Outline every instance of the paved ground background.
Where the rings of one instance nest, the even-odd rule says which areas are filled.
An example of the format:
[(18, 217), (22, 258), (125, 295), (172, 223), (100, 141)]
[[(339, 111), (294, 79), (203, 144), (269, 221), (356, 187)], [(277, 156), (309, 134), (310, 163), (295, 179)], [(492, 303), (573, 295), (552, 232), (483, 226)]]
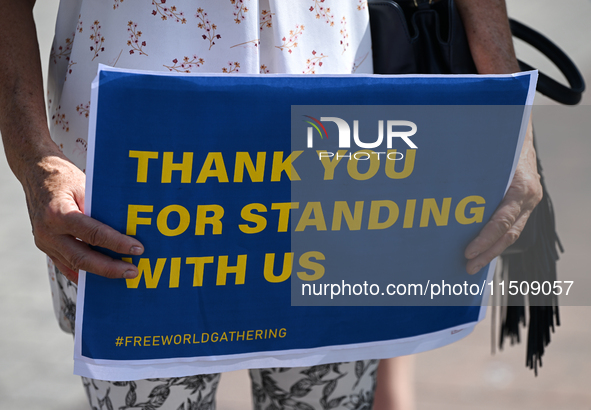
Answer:
[[(58, 329), (53, 316), (44, 256), (34, 248), (22, 191), (0, 153), (0, 258), (3, 279), (0, 291), (0, 409), (57, 410), (87, 409), (87, 405), (78, 377), (72, 375), (72, 339)], [(494, 356), (490, 356), (490, 323), (488, 319), (478, 326), (474, 333), (460, 342), (438, 350), (417, 355), (415, 383), (419, 410), (488, 409), (591, 410), (591, 308), (565, 307), (562, 311), (562, 325), (549, 346), (539, 378), (525, 368), (525, 345), (514, 347)], [(587, 262), (591, 249), (591, 166), (587, 158), (591, 150), (591, 91), (581, 107), (559, 107), (542, 97), (537, 98), (534, 114), (538, 136), (539, 153), (543, 160), (548, 186), (554, 200), (561, 237), (567, 250), (559, 264), (559, 273), (563, 280), (575, 280), (575, 286), (591, 291), (591, 279)], [(508, 0), (510, 14), (545, 33), (568, 52), (591, 81), (591, 50), (590, 0)], [(245, 372), (233, 372), (223, 376), (218, 408), (224, 410), (248, 408), (248, 380)], [(40, 46), (46, 62), (49, 51), (58, 0), (43, 0), (38, 2), (35, 12), (39, 27)], [(519, 56), (550, 74), (558, 75), (549, 63), (525, 47), (518, 46)]]

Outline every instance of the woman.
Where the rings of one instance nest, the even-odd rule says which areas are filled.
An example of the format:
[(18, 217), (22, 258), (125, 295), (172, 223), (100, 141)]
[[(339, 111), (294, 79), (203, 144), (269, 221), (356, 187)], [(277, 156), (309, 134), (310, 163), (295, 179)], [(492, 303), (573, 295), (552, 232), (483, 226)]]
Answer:
[[(123, 254), (139, 255), (144, 251), (141, 243), (83, 215), (86, 136), (90, 84), (99, 62), (120, 67), (168, 71), (243, 73), (368, 73), (372, 71), (367, 6), (364, 1), (308, 0), (287, 1), (275, 0), (179, 0), (173, 3), (162, 0), (142, 3), (126, 0), (101, 1), (85, 0), (62, 1), (51, 59), (48, 104), (52, 129), (47, 128), (39, 58), (32, 12), (34, 1), (11, 2), (0, 0), (4, 11), (0, 18), (0, 53), (3, 63), (0, 67), (0, 125), (9, 164), (24, 188), (37, 246), (49, 256), (55, 265), (55, 302), (62, 327), (71, 332), (78, 268), (113, 278), (132, 278), (138, 275), (137, 267), (92, 251), (86, 244), (101, 246)], [(367, 408), (372, 401), (377, 361), (366, 361), (361, 363), (364, 379), (359, 382), (349, 376), (355, 374), (355, 364), (329, 365), (307, 369), (265, 369), (252, 372), (255, 405), (261, 408), (324, 408), (330, 399), (344, 397), (333, 408)], [(530, 127), (512, 186), (492, 219), (466, 250), (468, 273), (475, 273), (515, 240), (541, 196)], [(113, 383), (84, 380), (92, 405), (100, 407), (108, 401), (113, 407), (166, 408), (192, 408), (197, 399), (212, 405), (218, 375), (163, 380)], [(476, 65), (480, 73), (506, 73), (518, 71), (503, 0), (457, 0), (466, 28)], [(391, 408), (388, 399), (391, 394), (386, 377), (380, 377), (378, 401), (383, 408)], [(323, 388), (334, 379), (338, 388), (326, 395)], [(389, 374), (382, 365), (380, 373)]]

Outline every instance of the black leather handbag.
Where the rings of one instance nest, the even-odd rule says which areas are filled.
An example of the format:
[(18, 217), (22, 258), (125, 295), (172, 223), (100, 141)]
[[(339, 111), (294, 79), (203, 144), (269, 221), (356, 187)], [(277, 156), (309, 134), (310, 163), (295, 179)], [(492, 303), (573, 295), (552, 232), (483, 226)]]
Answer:
[[(372, 38), (374, 73), (379, 74), (471, 74), (477, 72), (470, 51), (464, 28), (454, 0), (369, 0), (370, 25)], [(538, 32), (517, 21), (510, 19), (510, 26), (514, 36), (526, 42), (537, 49), (554, 63), (564, 75), (571, 87), (566, 87), (543, 73), (539, 73), (537, 91), (563, 104), (574, 105), (580, 102), (585, 85), (582, 75), (570, 58), (550, 40)], [(534, 70), (528, 64), (518, 61), (522, 70)]]
[(373, 55), (374, 73), (379, 74), (471, 74), (476, 72), (462, 22), (453, 1), (417, 2), (410, 0), (369, 0), (369, 8)]
[[(467, 38), (460, 16), (453, 0), (368, 0), (372, 41), (374, 74), (471, 74), (477, 71), (471, 55)], [(538, 171), (542, 177), (543, 199), (532, 213), (519, 239), (502, 254), (502, 277), (507, 280), (556, 281), (556, 262), (558, 258), (558, 249), (563, 250), (555, 230), (554, 214), (551, 201), (545, 186), (540, 163), (538, 158)], [(552, 295), (547, 297), (530, 295), (528, 300), (512, 298), (501, 310), (501, 321), (499, 345), (502, 349), (505, 338), (509, 338), (512, 344), (520, 340), (520, 324), (526, 325), (526, 305), (528, 305), (529, 323), (526, 365), (536, 372), (546, 346), (550, 341), (550, 331), (560, 324), (557, 296)], [(570, 85), (570, 89), (539, 72), (537, 90), (563, 104), (578, 104), (585, 86), (580, 72), (566, 54), (541, 34), (518, 22), (510, 20), (513, 35), (529, 43), (550, 58), (564, 74)], [(522, 70), (532, 70), (528, 64), (518, 61)]]

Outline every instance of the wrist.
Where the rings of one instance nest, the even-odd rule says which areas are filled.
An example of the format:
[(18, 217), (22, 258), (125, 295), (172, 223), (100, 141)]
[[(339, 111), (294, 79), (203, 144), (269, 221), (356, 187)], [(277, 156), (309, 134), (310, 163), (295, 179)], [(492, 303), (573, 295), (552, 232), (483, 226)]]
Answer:
[(29, 185), (33, 174), (37, 173), (41, 168), (51, 173), (52, 164), (58, 159), (68, 161), (54, 141), (51, 140), (47, 126), (45, 128), (35, 131), (30, 130), (21, 132), (8, 130), (3, 132), (3, 140), (7, 161), (13, 173), (22, 185)]

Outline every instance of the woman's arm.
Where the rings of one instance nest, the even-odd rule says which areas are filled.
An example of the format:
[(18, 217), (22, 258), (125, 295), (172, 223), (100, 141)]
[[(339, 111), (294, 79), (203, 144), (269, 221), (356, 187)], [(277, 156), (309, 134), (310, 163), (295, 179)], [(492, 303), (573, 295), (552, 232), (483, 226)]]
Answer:
[(8, 162), (12, 170), (24, 188), (29, 214), (37, 247), (46, 253), (69, 279), (76, 281), (79, 268), (108, 277), (137, 277), (137, 269), (134, 265), (110, 258), (90, 249), (87, 244), (96, 245), (125, 254), (141, 254), (144, 247), (135, 239), (121, 234), (109, 227), (83, 214), (85, 181), (85, 175), (65, 157), (50, 137), (46, 118), (40, 59), (32, 10), (36, 0), (22, 0), (16, 1), (0, 0), (1, 11), (0, 18), (0, 91), (0, 129)]
[[(491, 218), (478, 235), (466, 248), (465, 255), (468, 260), (466, 270), (473, 275), (517, 240), (529, 216), (542, 197), (542, 190), (536, 163), (536, 154), (533, 145), (533, 133), (530, 119), (524, 143), (513, 181), (501, 203)], [(497, 74), (520, 72), (514, 49), (504, 0), (455, 0), (465, 27), (472, 55), (479, 73), (484, 74)]]

